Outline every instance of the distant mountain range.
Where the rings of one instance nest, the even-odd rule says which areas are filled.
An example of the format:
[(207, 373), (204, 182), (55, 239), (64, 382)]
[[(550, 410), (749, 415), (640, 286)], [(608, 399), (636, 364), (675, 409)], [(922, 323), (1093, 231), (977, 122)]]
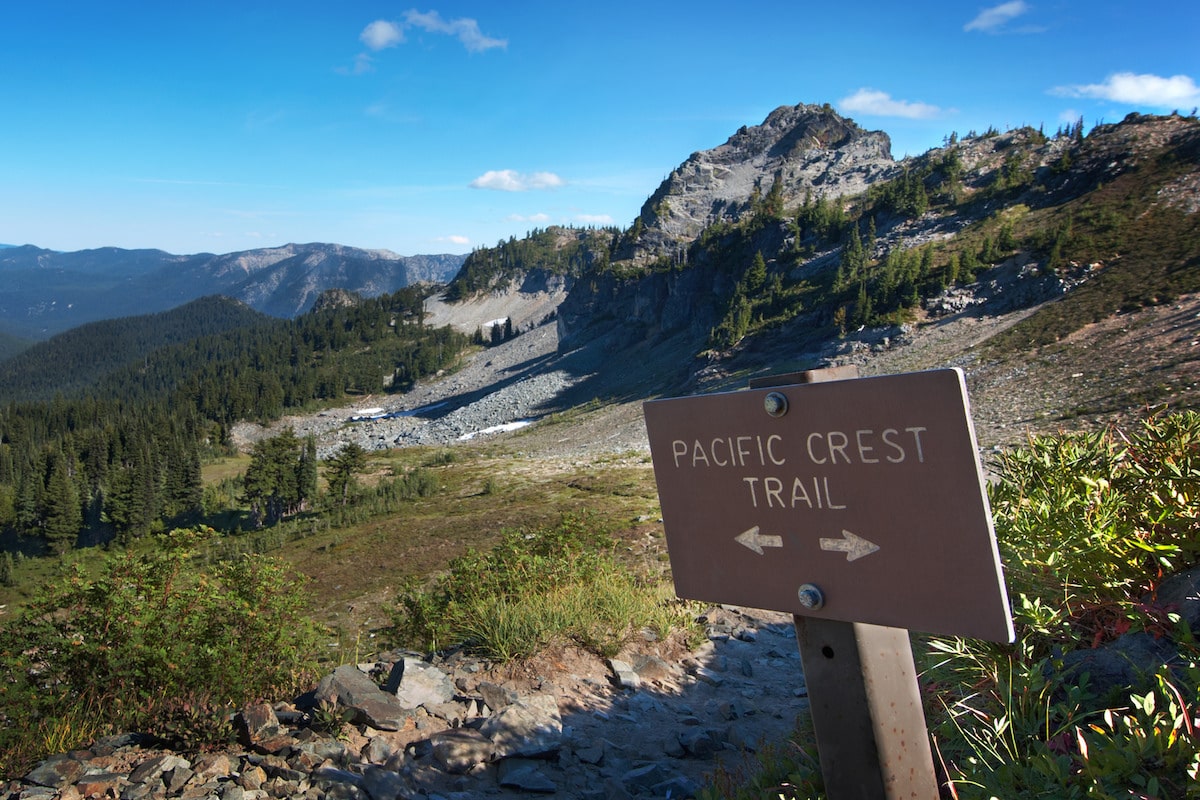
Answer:
[(159, 250), (132, 250), (105, 248), (63, 253), (33, 246), (0, 246), (0, 333), (38, 341), (88, 322), (168, 310), (207, 295), (225, 295), (272, 316), (290, 318), (308, 310), (323, 291), (336, 287), (371, 297), (390, 292), (418, 282), (446, 282), (456, 274), (466, 256), (452, 254), (401, 256), (386, 250), (367, 250), (333, 244), (297, 244), (226, 254), (175, 255)]

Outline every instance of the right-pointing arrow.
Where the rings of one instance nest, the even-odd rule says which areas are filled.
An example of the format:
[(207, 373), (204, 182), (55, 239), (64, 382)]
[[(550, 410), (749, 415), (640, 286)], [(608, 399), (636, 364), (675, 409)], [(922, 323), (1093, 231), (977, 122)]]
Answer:
[(846, 561), (852, 561), (871, 554), (881, 549), (878, 545), (849, 531), (843, 529), (841, 538), (821, 538), (819, 542), (822, 550), (846, 553)]
[(759, 526), (754, 526), (735, 537), (735, 541), (753, 551), (759, 555), (764, 555), (763, 547), (783, 547), (782, 537), (777, 535), (761, 535)]

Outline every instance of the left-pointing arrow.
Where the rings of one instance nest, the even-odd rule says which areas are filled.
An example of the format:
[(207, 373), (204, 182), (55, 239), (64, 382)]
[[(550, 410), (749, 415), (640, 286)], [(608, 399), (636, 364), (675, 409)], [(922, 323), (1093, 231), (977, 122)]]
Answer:
[(775, 548), (783, 546), (782, 537), (777, 535), (761, 535), (759, 526), (754, 526), (735, 537), (735, 541), (760, 555), (764, 554), (763, 547), (770, 547)]

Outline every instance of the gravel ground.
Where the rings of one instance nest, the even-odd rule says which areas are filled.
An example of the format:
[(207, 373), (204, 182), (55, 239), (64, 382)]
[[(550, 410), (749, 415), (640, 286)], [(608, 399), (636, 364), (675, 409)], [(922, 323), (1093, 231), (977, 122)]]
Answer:
[[(266, 427), (253, 423), (239, 423), (233, 430), (234, 441), (243, 448), (290, 425), (300, 437), (312, 434), (318, 438), (318, 456), (325, 459), (350, 442), (369, 450), (421, 445), (444, 445), (499, 434), (537, 420), (553, 409), (553, 401), (581, 379), (558, 366), (557, 333), (554, 323), (543, 325), (499, 345), (474, 353), (458, 371), (420, 382), (412, 391), (401, 395), (370, 396), (348, 406), (311, 415), (288, 416)], [(383, 418), (354, 420), (368, 409), (382, 409)]]
[[(1030, 434), (1098, 428), (1142, 416), (1150, 404), (1164, 403), (1175, 409), (1200, 407), (1200, 296), (1192, 295), (1165, 305), (1117, 316), (1087, 327), (1054, 346), (992, 362), (982, 362), (973, 347), (1031, 314), (1033, 308), (989, 316), (980, 306), (888, 337), (869, 331), (836, 344), (827, 354), (837, 363), (856, 363), (864, 376), (959, 366), (966, 374), (978, 440), (986, 448), (1020, 445)], [(571, 417), (570, 424), (538, 426), (535, 422), (584, 398), (605, 396), (605, 387), (579, 354), (559, 354), (556, 325), (548, 323), (471, 356), (459, 370), (421, 383), (407, 394), (368, 397), (353, 405), (308, 416), (290, 416), (268, 427), (247, 423), (234, 427), (234, 438), (242, 448), (289, 425), (300, 435), (316, 434), (321, 456), (326, 458), (350, 441), (370, 450), (407, 446), (491, 442), (503, 437), (521, 451), (544, 458), (584, 461), (623, 455), (640, 457), (648, 451), (640, 400), (608, 403)], [(737, 361), (721, 367), (722, 379), (701, 382), (696, 391), (730, 390), (746, 384), (736, 376)], [(411, 415), (355, 422), (350, 419), (367, 407)], [(654, 372), (654, 365), (628, 364), (623, 372)], [(533, 422), (515, 433), (503, 429)], [(666, 360), (687, 357), (677, 352)]]

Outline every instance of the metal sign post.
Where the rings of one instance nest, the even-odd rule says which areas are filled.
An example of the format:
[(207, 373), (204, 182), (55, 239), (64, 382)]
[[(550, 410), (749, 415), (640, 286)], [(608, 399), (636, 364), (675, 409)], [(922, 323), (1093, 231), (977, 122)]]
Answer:
[(644, 408), (676, 590), (679, 597), (793, 612), (827, 795), (834, 800), (937, 797), (938, 789), (909, 639), (909, 629), (1011, 642), (1013, 629), (961, 371), (953, 370), (859, 379), (853, 367), (760, 379), (748, 391), (646, 402)]

